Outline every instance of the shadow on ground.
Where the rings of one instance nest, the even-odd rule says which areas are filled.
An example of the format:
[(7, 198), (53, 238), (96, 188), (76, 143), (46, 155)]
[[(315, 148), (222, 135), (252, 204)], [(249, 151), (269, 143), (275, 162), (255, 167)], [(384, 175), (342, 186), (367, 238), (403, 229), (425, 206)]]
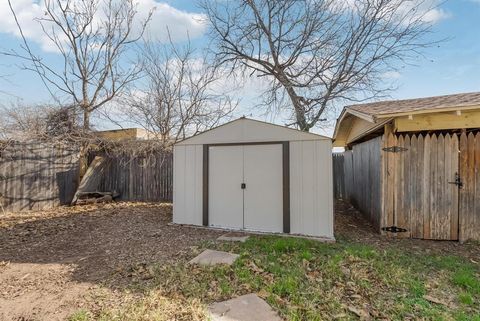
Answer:
[(391, 247), (406, 249), (416, 252), (426, 254), (456, 255), (468, 258), (477, 262), (480, 258), (480, 244), (477, 242), (469, 242), (462, 244), (456, 241), (446, 241), (424, 240), (404, 238), (397, 237), (393, 234), (387, 235), (380, 235), (358, 210), (348, 203), (341, 201), (337, 201), (335, 208), (335, 235), (337, 239), (345, 239), (354, 242), (371, 245), (377, 248), (393, 248)]
[(79, 210), (73, 213), (66, 209), (59, 209), (60, 212), (51, 217), (31, 219), (26, 215), (4, 220), (0, 226), (0, 261), (23, 263), (49, 264), (53, 263), (74, 265), (74, 270), (70, 277), (79, 282), (102, 282), (114, 273), (135, 264), (156, 262), (160, 263), (183, 259), (190, 249), (204, 241), (216, 239), (223, 232), (210, 230), (170, 225), (171, 219), (171, 204), (130, 205), (113, 205), (90, 209)]

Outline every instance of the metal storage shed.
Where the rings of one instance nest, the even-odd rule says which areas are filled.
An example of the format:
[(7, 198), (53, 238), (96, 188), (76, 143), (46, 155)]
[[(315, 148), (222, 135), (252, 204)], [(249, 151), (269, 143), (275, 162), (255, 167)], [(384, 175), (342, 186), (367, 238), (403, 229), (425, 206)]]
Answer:
[(237, 230), (298, 234), (329, 238), (333, 238), (332, 142), (330, 138), (246, 118), (241, 118), (179, 142), (174, 147), (174, 174), (173, 223), (199, 225)]

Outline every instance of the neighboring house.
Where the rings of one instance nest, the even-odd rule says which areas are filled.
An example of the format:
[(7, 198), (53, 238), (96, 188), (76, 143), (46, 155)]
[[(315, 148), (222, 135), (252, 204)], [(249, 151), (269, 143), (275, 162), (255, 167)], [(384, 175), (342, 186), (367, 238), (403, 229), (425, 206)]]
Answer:
[(108, 130), (102, 131), (97, 131), (96, 134), (100, 137), (105, 139), (116, 140), (146, 140), (154, 138), (156, 136), (152, 133), (142, 128), (127, 128), (125, 129)]
[(334, 146), (346, 148), (343, 158), (336, 157), (336, 161), (343, 160), (344, 179), (337, 175), (344, 185), (344, 189), (340, 194), (363, 212), (372, 222), (378, 231), (393, 232), (399, 236), (426, 239), (455, 240), (480, 239), (480, 93), (461, 94), (405, 100), (387, 101), (355, 105), (345, 107), (337, 122), (334, 135)]

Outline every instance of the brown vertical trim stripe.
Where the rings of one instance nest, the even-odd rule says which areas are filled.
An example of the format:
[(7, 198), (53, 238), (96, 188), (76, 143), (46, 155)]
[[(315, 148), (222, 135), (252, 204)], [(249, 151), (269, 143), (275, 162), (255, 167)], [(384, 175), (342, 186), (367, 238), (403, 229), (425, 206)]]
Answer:
[(203, 188), (202, 195), (203, 199), (202, 206), (203, 206), (202, 211), (203, 216), (202, 220), (203, 226), (209, 226), (209, 219), (208, 215), (209, 209), (209, 145), (203, 145), (203, 179), (202, 190)]
[(290, 161), (289, 146), (289, 142), (287, 141), (282, 143), (282, 149), (283, 159), (282, 163), (283, 171), (283, 233), (290, 233)]

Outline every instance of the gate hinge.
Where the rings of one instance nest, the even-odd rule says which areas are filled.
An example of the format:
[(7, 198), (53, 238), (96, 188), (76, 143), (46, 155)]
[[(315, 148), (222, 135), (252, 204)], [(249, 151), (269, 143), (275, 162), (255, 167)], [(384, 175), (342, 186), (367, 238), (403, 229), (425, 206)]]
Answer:
[(390, 146), (392, 147), (388, 147), (382, 148), (383, 151), (388, 152), (392, 152), (394, 153), (407, 151), (408, 149), (403, 147), (397, 146)]
[(400, 233), (407, 232), (407, 229), (399, 227), (395, 226), (383, 227), (382, 230), (385, 231), (395, 233)]

